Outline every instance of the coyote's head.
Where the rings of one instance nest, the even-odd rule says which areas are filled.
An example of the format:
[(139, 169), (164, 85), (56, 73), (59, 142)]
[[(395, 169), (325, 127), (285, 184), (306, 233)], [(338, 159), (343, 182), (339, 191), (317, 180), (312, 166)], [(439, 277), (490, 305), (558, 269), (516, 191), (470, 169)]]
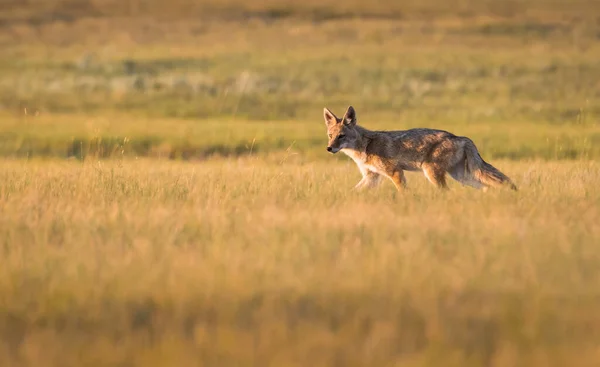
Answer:
[(327, 150), (332, 153), (336, 153), (342, 149), (347, 148), (352, 148), (354, 147), (358, 137), (358, 133), (355, 129), (356, 123), (356, 114), (354, 108), (349, 106), (343, 118), (339, 118), (327, 108), (324, 108), (324, 117), (327, 129), (327, 132), (329, 140)]

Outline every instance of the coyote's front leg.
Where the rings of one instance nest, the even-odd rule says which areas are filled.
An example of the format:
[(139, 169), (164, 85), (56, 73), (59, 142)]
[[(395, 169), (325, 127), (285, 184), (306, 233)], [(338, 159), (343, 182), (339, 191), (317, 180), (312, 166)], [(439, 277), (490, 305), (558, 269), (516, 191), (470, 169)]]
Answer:
[(363, 178), (355, 185), (354, 190), (361, 190), (363, 189), (376, 187), (379, 184), (381, 176), (378, 173), (370, 171), (365, 171), (363, 174)]

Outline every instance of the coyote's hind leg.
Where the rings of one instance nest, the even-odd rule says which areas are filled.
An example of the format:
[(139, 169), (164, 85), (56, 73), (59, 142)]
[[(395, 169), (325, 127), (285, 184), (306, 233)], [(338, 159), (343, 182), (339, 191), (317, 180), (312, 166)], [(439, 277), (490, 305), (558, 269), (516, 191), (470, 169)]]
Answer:
[(445, 170), (435, 165), (431, 164), (425, 164), (422, 166), (425, 177), (433, 184), (437, 187), (441, 189), (447, 189), (446, 179), (445, 174), (446, 174)]
[(404, 173), (402, 170), (397, 170), (387, 176), (394, 184), (397, 190), (399, 191), (403, 191), (406, 186), (406, 181)]

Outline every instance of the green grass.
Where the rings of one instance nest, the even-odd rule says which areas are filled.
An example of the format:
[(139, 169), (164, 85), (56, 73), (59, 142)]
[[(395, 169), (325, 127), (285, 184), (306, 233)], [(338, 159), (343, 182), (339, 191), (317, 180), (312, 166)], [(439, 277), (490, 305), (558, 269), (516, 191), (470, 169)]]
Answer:
[[(431, 19), (375, 19), (360, 17), (314, 22), (294, 16), (269, 22), (252, 18), (243, 22), (214, 17), (199, 21), (184, 17), (157, 22), (141, 17), (80, 17), (70, 22), (53, 21), (35, 25), (22, 21), (3, 24), (8, 31), (0, 35), (3, 46), (0, 68), (0, 154), (4, 156), (83, 157), (90, 152), (100, 156), (121, 155), (124, 138), (128, 138), (129, 154), (139, 156), (168, 156), (174, 158), (201, 158), (215, 154), (236, 155), (287, 150), (292, 144), (295, 150), (316, 157), (322, 150), (321, 112), (324, 105), (339, 112), (351, 104), (357, 108), (361, 124), (374, 129), (383, 128), (433, 127), (473, 137), (486, 155), (499, 158), (574, 159), (598, 157), (599, 94), (596, 81), (600, 79), (598, 25), (587, 18), (556, 17), (559, 7), (550, 7), (546, 16), (490, 17), (481, 12), (467, 18), (436, 16)], [(101, 149), (93, 148), (101, 138)]]
[(521, 191), (495, 190), (484, 193), (452, 183), (450, 192), (440, 193), (419, 174), (408, 174), (409, 191), (398, 195), (388, 181), (376, 191), (357, 194), (349, 191), (360, 175), (351, 162), (307, 162), (298, 157), (272, 157), (263, 159), (211, 160), (199, 164), (144, 160), (88, 163), (3, 161), (0, 176), (0, 246), (3, 262), (0, 272), (0, 326), (5, 344), (0, 353), (4, 366), (35, 366), (306, 365), (320, 365), (509, 366), (594, 365), (598, 357), (600, 262), (596, 246), (599, 241), (600, 197), (596, 188), (600, 173), (597, 163), (492, 162), (516, 180)]
[[(69, 49), (72, 43), (80, 46), (77, 40), (70, 40), (58, 53), (54, 47), (39, 55), (29, 55), (17, 45), (1, 70), (0, 99), (7, 108), (28, 107), (50, 112), (86, 112), (100, 113), (110, 110), (162, 117), (208, 118), (217, 117), (259, 120), (306, 119), (325, 104), (339, 106), (352, 102), (378, 117), (392, 118), (400, 114), (419, 114), (427, 120), (438, 119), (509, 123), (516, 119), (556, 124), (575, 123), (583, 115), (594, 122), (599, 116), (596, 80), (600, 73), (596, 60), (599, 53), (594, 29), (587, 30), (574, 26), (566, 33), (557, 33), (549, 37), (518, 35), (495, 35), (463, 32), (469, 25), (439, 24), (423, 30), (424, 25), (389, 21), (372, 22), (356, 20), (311, 25), (282, 22), (272, 25), (258, 24), (247, 27), (210, 24), (197, 36), (189, 24), (170, 49), (168, 39), (154, 39), (153, 33), (167, 31), (160, 28), (139, 36), (144, 45), (139, 49), (130, 50), (127, 43), (106, 50), (105, 41), (92, 38), (87, 49)], [(86, 27), (74, 25), (73, 31), (87, 32)], [(102, 29), (112, 23), (97, 21)], [(196, 50), (195, 44), (210, 45)], [(583, 33), (574, 44), (573, 36)], [(222, 43), (231, 44), (231, 48), (223, 48)], [(49, 33), (47, 42), (53, 42)]]
[[(25, 158), (48, 157), (85, 159), (94, 158), (151, 157), (177, 159), (203, 159), (214, 155), (221, 156), (267, 155), (271, 153), (284, 151), (313, 159), (332, 159), (325, 151), (327, 140), (321, 109), (315, 109), (314, 120), (257, 121), (222, 119), (206, 119), (202, 120), (173, 118), (139, 117), (120, 114), (105, 114), (100, 116), (75, 114), (42, 114), (38, 116), (4, 115), (0, 123), (0, 155)], [(373, 129), (404, 129), (424, 126), (448, 130), (456, 134), (471, 137), (486, 158), (525, 159), (535, 158), (548, 160), (567, 159), (595, 159), (600, 157), (600, 127), (594, 123), (553, 124), (522, 121), (504, 125), (499, 122), (473, 124), (457, 119), (422, 119), (417, 115), (406, 113), (393, 120), (371, 119), (357, 107), (359, 119), (364, 126)], [(333, 110), (342, 115), (344, 109)]]

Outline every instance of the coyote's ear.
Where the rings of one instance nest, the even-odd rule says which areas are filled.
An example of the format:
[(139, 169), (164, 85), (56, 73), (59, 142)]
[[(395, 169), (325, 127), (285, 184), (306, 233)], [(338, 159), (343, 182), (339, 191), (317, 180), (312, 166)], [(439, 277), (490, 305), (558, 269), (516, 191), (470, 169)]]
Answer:
[(338, 123), (338, 119), (337, 118), (328, 108), (324, 108), (324, 119), (327, 126), (330, 126), (335, 124)]
[(354, 108), (351, 106), (349, 106), (344, 116), (343, 120), (345, 125), (351, 126), (355, 125), (357, 121), (356, 118), (356, 114)]

